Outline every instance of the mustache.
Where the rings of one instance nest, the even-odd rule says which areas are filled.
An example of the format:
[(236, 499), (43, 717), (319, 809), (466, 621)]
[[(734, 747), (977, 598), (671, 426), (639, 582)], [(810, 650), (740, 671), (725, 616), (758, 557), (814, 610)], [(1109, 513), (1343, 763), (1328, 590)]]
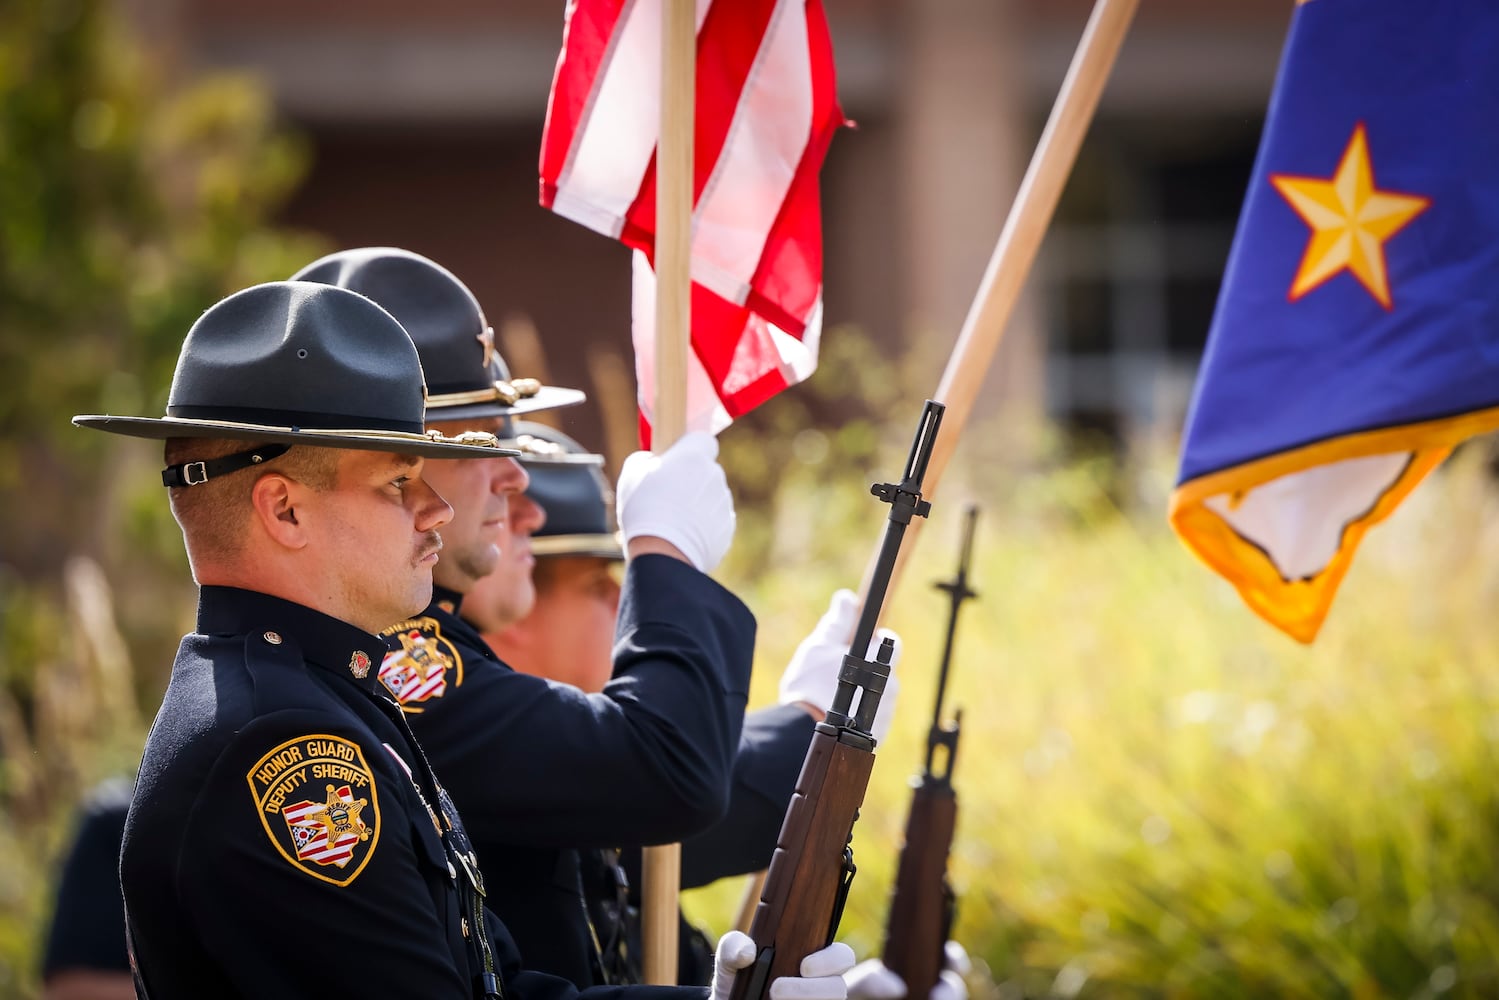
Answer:
[(415, 561), (420, 561), (430, 555), (440, 552), (444, 545), (443, 541), (439, 533), (435, 530), (425, 533), (423, 543), (419, 548)]

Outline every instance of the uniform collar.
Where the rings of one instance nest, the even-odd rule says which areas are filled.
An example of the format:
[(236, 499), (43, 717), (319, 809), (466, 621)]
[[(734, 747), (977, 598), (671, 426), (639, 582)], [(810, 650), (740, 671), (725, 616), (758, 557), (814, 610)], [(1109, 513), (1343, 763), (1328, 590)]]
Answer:
[(269, 642), (294, 641), (307, 661), (342, 676), (373, 692), (380, 661), (387, 650), (383, 641), (355, 626), (300, 604), (262, 593), (230, 587), (205, 586), (200, 589), (197, 632), (207, 635), (259, 634)]
[(464, 595), (433, 583), (432, 605), (445, 611), (457, 618)]

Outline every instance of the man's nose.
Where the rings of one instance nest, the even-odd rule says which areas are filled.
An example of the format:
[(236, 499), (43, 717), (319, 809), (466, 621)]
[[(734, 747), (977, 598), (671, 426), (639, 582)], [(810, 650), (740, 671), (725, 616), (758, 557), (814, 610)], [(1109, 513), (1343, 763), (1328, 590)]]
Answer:
[(445, 525), (452, 519), (454, 511), (450, 504), (425, 479), (417, 478), (413, 483), (408, 485), (408, 495), (415, 493), (417, 508), (417, 514), (415, 526), (418, 531), (430, 531)]
[(497, 459), (492, 482), (493, 493), (523, 493), (529, 484), (529, 476), (523, 466), (513, 458), (507, 457)]
[(545, 510), (537, 503), (527, 495), (521, 494), (512, 499), (511, 506), (511, 516), (512, 522), (516, 529), (532, 534), (544, 525), (546, 518)]

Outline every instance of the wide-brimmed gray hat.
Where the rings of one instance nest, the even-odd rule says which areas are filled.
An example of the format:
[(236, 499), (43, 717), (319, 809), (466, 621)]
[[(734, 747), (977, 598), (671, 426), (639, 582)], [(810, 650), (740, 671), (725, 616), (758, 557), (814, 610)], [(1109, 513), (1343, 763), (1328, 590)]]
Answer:
[(546, 511), (545, 525), (531, 536), (531, 551), (538, 557), (565, 555), (593, 556), (622, 561), (625, 554), (613, 517), (613, 493), (602, 473), (603, 455), (589, 453), (580, 443), (560, 431), (532, 422), (518, 421), (512, 426), (515, 437), (504, 442), (521, 450), (520, 460), (531, 478), (526, 494)]
[[(180, 351), (164, 417), (78, 415), (73, 424), (129, 436), (157, 439), (182, 437), (245, 440), (263, 444), (306, 445), (390, 452), (437, 458), (490, 457), (518, 454), (490, 435), (472, 434), (450, 439), (424, 430), (424, 377), (415, 346), (397, 321), (366, 297), (324, 284), (291, 281), (262, 284), (231, 295), (208, 309), (191, 327)], [(195, 462), (163, 478), (167, 485), (196, 485), (214, 473), (221, 474), (274, 456), (252, 450), (239, 461)]]
[(474, 295), (454, 274), (426, 257), (400, 248), (370, 247), (341, 251), (321, 258), (299, 271), (292, 279), (326, 283), (359, 292), (388, 310), (405, 328), (418, 349), (428, 384), (427, 422), (511, 416), (577, 404), (587, 398), (580, 390), (543, 385), (537, 379), (513, 378), (494, 346), (494, 333)]

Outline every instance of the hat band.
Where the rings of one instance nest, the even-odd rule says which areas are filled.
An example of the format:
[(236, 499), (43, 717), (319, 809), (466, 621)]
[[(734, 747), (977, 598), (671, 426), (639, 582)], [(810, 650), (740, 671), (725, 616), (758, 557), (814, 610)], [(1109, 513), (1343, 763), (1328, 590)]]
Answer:
[(181, 419), (204, 420), (260, 425), (269, 428), (289, 427), (295, 430), (303, 428), (376, 430), (421, 435), (426, 434), (423, 423), (319, 412), (244, 407), (170, 406), (166, 408), (168, 416)]
[(426, 403), (428, 409), (497, 401), (511, 407), (522, 399), (535, 397), (543, 387), (539, 380), (530, 378), (517, 378), (510, 380), (497, 380), (487, 388), (455, 392), (429, 394)]

